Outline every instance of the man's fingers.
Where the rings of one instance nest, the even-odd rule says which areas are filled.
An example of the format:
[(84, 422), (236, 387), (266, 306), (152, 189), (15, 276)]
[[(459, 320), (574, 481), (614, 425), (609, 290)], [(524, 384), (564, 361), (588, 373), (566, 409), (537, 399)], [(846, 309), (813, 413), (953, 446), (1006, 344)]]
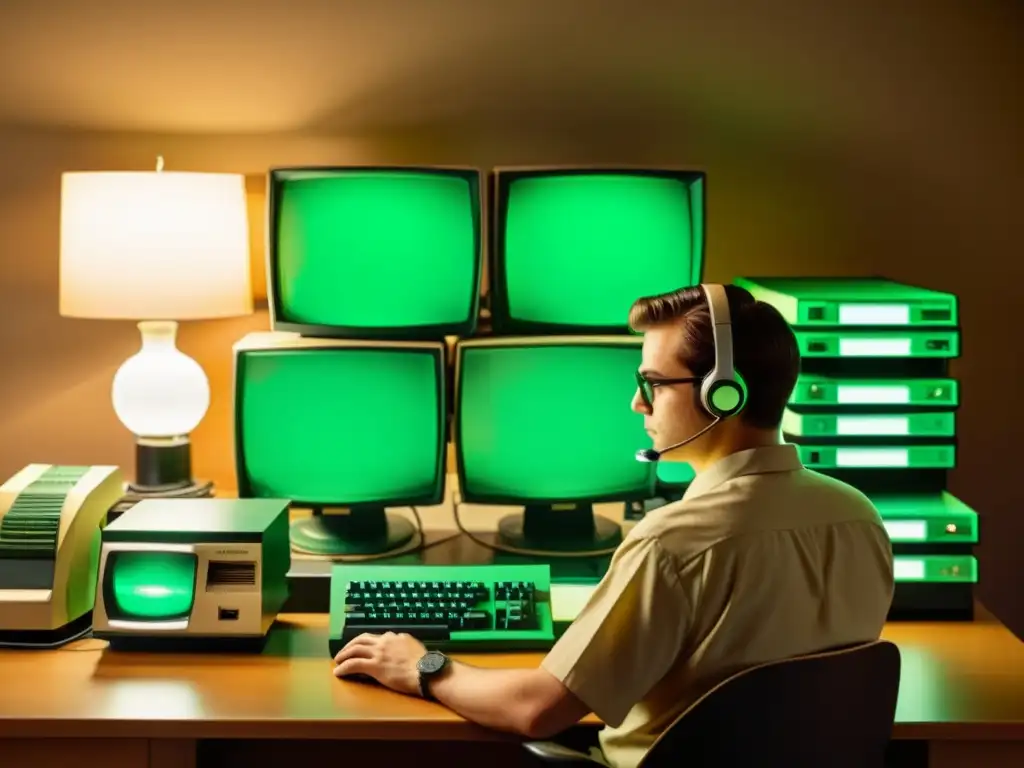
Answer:
[(380, 639), (379, 635), (364, 633), (355, 637), (341, 649), (335, 657), (335, 662), (339, 663), (357, 648), (366, 648), (374, 646)]
[(340, 651), (336, 656), (334, 660), (337, 665), (349, 659), (356, 658), (361, 658), (366, 659), (373, 658), (379, 655), (375, 646), (369, 645), (356, 645), (352, 646), (347, 646)]
[(354, 675), (368, 675), (376, 679), (375, 671), (377, 670), (377, 664), (373, 659), (361, 657), (352, 657), (340, 663), (334, 670), (334, 675), (339, 678)]

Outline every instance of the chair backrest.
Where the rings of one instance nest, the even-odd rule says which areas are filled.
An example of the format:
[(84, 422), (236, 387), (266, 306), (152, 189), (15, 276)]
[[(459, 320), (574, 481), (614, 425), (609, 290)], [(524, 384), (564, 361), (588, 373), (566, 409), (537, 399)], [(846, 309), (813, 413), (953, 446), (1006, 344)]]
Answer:
[(901, 666), (900, 652), (893, 643), (881, 640), (851, 647), (759, 665), (731, 676), (691, 705), (655, 743), (642, 760), (642, 768), (722, 766), (728, 765), (778, 768), (882, 768), (895, 717)]

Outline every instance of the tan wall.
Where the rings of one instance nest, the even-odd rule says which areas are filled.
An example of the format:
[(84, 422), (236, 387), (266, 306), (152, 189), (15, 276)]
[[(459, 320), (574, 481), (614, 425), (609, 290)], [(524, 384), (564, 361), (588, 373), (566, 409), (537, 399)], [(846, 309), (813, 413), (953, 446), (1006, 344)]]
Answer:
[[(365, 162), (446, 163), (472, 165), (602, 162), (701, 166), (709, 172), (709, 250), (706, 279), (725, 281), (739, 274), (879, 274), (960, 294), (964, 353), (954, 372), (963, 381), (959, 465), (951, 488), (982, 513), (982, 595), (1020, 631), (1024, 628), (1019, 548), (1024, 536), (1021, 483), (1022, 379), (1019, 308), (1024, 297), (1024, 238), (1020, 225), (1022, 163), (1020, 110), (1009, 99), (1018, 75), (1005, 67), (1011, 49), (984, 48), (972, 26), (976, 49), (971, 55), (952, 44), (967, 33), (954, 22), (943, 22), (910, 71), (900, 68), (912, 55), (896, 38), (872, 44), (894, 46), (884, 63), (875, 48), (842, 52), (861, 77), (877, 85), (876, 99), (860, 102), (837, 81), (834, 101), (800, 102), (798, 82), (790, 92), (732, 94), (709, 89), (691, 113), (667, 104), (682, 70), (648, 85), (662, 97), (638, 99), (640, 112), (623, 105), (618, 121), (562, 120), (566, 106), (548, 121), (535, 98), (483, 125), (449, 114), (443, 130), (367, 131), (357, 139), (337, 128), (324, 135), (177, 135), (0, 128), (0, 478), (30, 462), (111, 463), (132, 467), (132, 442), (112, 413), (109, 384), (118, 365), (138, 347), (137, 330), (129, 323), (61, 319), (56, 308), (60, 172), (67, 170), (150, 168), (159, 153), (170, 168), (262, 174), (269, 165)], [(194, 435), (196, 473), (233, 487), (230, 414), (230, 344), (247, 332), (269, 326), (265, 311), (249, 318), (184, 325), (179, 345), (205, 367), (214, 393), (208, 416)], [(433, 104), (396, 96), (403, 122), (430, 121)], [(959, 73), (938, 81), (909, 77), (906, 72), (928, 73), (927, 61), (946, 62), (941, 71)], [(483, 83), (469, 89), (472, 71), (462, 71), (471, 98), (494, 100)], [(259, 181), (250, 185), (255, 211), (261, 212)], [(922, 40), (921, 25), (939, 24), (924, 15), (911, 25)], [(522, 74), (542, 93), (543, 73)], [(586, 109), (593, 115), (600, 101), (590, 87)], [(261, 251), (261, 220), (254, 217), (254, 232)], [(811, 59), (793, 71), (816, 69)], [(947, 61), (961, 54), (970, 65)]]
[[(0, 328), (0, 351), (9, 362), (0, 383), (4, 415), (0, 427), (0, 473), (10, 472), (28, 460), (110, 462), (131, 466), (133, 443), (114, 416), (108, 393), (114, 370), (138, 346), (137, 332), (132, 323), (63, 319), (56, 312), (60, 172), (67, 169), (148, 167), (157, 153), (164, 155), (169, 168), (243, 172), (248, 174), (256, 294), (265, 298), (263, 209), (266, 191), (262, 171), (274, 164), (372, 162), (451, 162), (488, 166), (512, 162), (598, 162), (604, 156), (556, 139), (497, 141), (468, 155), (448, 148), (345, 142), (330, 138), (163, 137), (72, 133), (10, 132), (0, 146), (8, 173), (0, 182), (0, 224), (7, 233), (0, 286), (4, 314), (13, 320)], [(623, 138), (613, 156), (640, 163), (692, 164), (708, 168), (710, 217), (708, 279), (726, 280), (737, 274), (798, 273), (842, 274), (863, 271), (866, 265), (845, 234), (837, 245), (826, 245), (827, 232), (845, 233), (850, 225), (848, 210), (821, 190), (827, 184), (819, 158), (752, 145), (710, 146), (706, 152), (638, 152)], [(194, 435), (196, 472), (225, 486), (234, 486), (230, 414), (231, 343), (249, 331), (270, 328), (265, 308), (248, 318), (182, 325), (179, 345), (202, 364), (211, 381), (212, 401), (208, 415)]]

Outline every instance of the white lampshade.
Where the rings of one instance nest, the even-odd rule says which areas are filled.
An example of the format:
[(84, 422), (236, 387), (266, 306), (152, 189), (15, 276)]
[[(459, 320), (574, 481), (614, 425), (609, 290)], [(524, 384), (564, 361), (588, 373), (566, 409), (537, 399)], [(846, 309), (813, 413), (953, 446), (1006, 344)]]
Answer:
[(60, 314), (71, 317), (146, 320), (193, 320), (243, 315), (253, 312), (245, 183), (242, 175), (159, 171), (147, 172), (72, 172), (63, 174), (60, 255)]

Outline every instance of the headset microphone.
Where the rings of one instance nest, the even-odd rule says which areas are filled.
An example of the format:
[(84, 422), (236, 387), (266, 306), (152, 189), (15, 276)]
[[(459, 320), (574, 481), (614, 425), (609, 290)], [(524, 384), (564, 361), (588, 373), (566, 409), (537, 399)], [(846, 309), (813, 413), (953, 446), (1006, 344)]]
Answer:
[(702, 283), (701, 287), (706, 297), (712, 331), (715, 356), (713, 369), (705, 376), (700, 385), (699, 400), (704, 411), (713, 419), (711, 423), (689, 438), (658, 451), (654, 449), (644, 449), (636, 452), (636, 460), (644, 462), (657, 462), (663, 455), (686, 445), (700, 437), (721, 421), (740, 412), (746, 403), (747, 393), (745, 383), (734, 367), (730, 309), (724, 285)]
[(700, 437), (722, 420), (716, 417), (711, 423), (692, 436), (678, 443), (671, 445), (660, 451), (652, 448), (639, 450), (636, 454), (636, 460), (643, 462), (658, 462), (663, 455), (686, 445)]

